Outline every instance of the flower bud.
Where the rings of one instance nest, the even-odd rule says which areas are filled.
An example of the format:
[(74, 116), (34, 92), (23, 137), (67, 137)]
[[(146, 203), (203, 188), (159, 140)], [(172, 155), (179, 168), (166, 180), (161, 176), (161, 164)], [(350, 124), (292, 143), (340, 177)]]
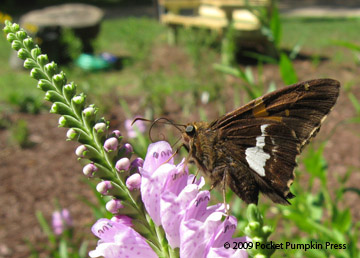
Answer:
[(95, 172), (99, 170), (98, 169), (93, 163), (88, 163), (90, 164), (85, 165), (83, 169), (83, 174), (88, 177), (90, 178), (93, 177)]
[(143, 167), (144, 161), (143, 159), (138, 157), (139, 158), (134, 159), (131, 164), (131, 167)]
[(66, 78), (64, 73), (62, 72), (58, 73), (60, 74), (55, 74), (52, 78), (52, 80), (57, 89), (61, 90), (62, 88), (66, 83)]
[(44, 69), (47, 74), (51, 77), (55, 75), (58, 71), (58, 68), (56, 63), (52, 61), (52, 62), (49, 63), (44, 66)]
[(91, 106), (86, 108), (83, 110), (83, 113), (85, 117), (90, 117), (94, 115), (95, 115), (96, 111), (97, 110), (93, 107)]
[(37, 80), (44, 79), (46, 77), (44, 73), (38, 68), (33, 68), (32, 70), (31, 68), (30, 75), (31, 77)]
[(64, 86), (62, 92), (63, 90), (63, 94), (69, 102), (70, 100), (71, 102), (71, 98), (73, 98), (76, 93), (76, 84), (72, 82), (68, 84), (67, 84)]
[(112, 133), (113, 136), (117, 138), (120, 138), (122, 135), (120, 131), (118, 130), (114, 130)]
[(11, 46), (13, 49), (17, 51), (21, 49), (22, 46), (21, 41), (17, 40), (13, 40)]
[(37, 88), (42, 89), (40, 90), (47, 91), (53, 89), (53, 86), (52, 85), (48, 80), (44, 79), (40, 79), (38, 83)]
[(133, 148), (131, 144), (128, 143), (124, 144), (124, 145), (126, 152), (127, 153), (132, 154), (133, 152)]
[(106, 203), (106, 210), (107, 210), (112, 213), (114, 214), (118, 213), (120, 209), (124, 207), (121, 202), (121, 201), (117, 199), (114, 199), (110, 200), (110, 201)]
[(133, 173), (139, 173), (139, 167), (143, 167), (144, 161), (143, 159), (138, 157), (139, 158), (134, 159), (131, 163), (130, 168), (130, 172)]
[[(32, 38), (28, 37), (28, 38), (23, 39), (23, 43), (24, 45), (29, 51), (35, 47), (35, 45)], [(21, 36), (27, 37), (26, 33), (24, 31), (20, 31), (15, 34), (19, 35), (17, 34), (20, 33), (23, 35)]]
[(118, 142), (117, 138), (113, 137), (112, 137), (108, 139), (107, 139), (104, 144), (104, 149), (108, 152), (112, 151), (116, 151), (118, 147), (119, 142)]
[(107, 128), (107, 125), (105, 123), (101, 122), (100, 123), (96, 123), (94, 126), (94, 129), (96, 133), (100, 134), (105, 132)]
[[(31, 55), (35, 60), (40, 54), (41, 56), (41, 49), (38, 47), (36, 47), (32, 49), (31, 51)], [(47, 63), (46, 61), (46, 63), (41, 66), (43, 66)]]
[(78, 146), (75, 152), (75, 153), (78, 157), (83, 158), (86, 156), (87, 150), (86, 146), (85, 145), (82, 145)]
[(25, 31), (21, 30), (19, 32), (18, 30), (15, 34), (18, 39), (19, 37), (19, 39), (24, 41), (27, 37), (27, 33)]
[(26, 58), (26, 59), (24, 63), (24, 67), (27, 69), (33, 69), (31, 68), (37, 67), (37, 63), (31, 58)]
[(96, 189), (99, 193), (103, 195), (107, 195), (109, 194), (109, 190), (113, 188), (113, 184), (112, 186), (111, 181), (103, 181), (99, 183), (98, 183), (96, 187)]
[(118, 172), (128, 171), (127, 170), (129, 169), (130, 165), (130, 161), (129, 159), (125, 157), (126, 158), (121, 158), (121, 159), (117, 161), (115, 167)]
[(48, 62), (49, 64), (49, 60), (47, 55), (45, 54), (40, 54), (42, 55), (34, 56), (34, 57), (41, 66), (45, 66)]
[(138, 173), (136, 173), (132, 175), (126, 180), (126, 184), (127, 188), (131, 191), (135, 190), (139, 190), (141, 185), (141, 175)]
[(79, 121), (72, 117), (68, 115), (64, 115), (60, 117), (58, 121), (59, 125), (59, 127), (73, 127), (78, 128), (82, 126)]
[(68, 130), (66, 134), (67, 140), (76, 140), (77, 136), (78, 138), (78, 133), (72, 128)]
[(18, 57), (23, 60), (27, 60), (26, 59), (31, 57), (29, 53), (26, 49), (22, 48), (18, 51)]

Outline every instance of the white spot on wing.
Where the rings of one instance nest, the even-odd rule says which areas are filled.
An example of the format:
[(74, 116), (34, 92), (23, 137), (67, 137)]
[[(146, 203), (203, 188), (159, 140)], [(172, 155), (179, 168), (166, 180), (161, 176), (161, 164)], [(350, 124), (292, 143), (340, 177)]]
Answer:
[(247, 148), (245, 152), (247, 162), (252, 169), (261, 176), (265, 176), (265, 165), (266, 161), (271, 157), (268, 153), (265, 153), (263, 148), (265, 145), (265, 130), (268, 125), (269, 124), (264, 124), (266, 125), (261, 125), (261, 136), (256, 137), (256, 145), (255, 147)]

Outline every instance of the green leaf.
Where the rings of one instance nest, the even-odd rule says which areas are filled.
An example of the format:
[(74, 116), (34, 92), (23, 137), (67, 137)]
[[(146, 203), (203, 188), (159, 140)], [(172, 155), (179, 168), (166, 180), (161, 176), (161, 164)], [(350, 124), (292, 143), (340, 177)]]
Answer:
[(360, 102), (352, 92), (349, 92), (348, 95), (349, 98), (356, 111), (356, 113), (360, 115)]
[(335, 228), (344, 233), (348, 231), (351, 225), (352, 221), (352, 218), (349, 207), (348, 209), (347, 207), (344, 211), (341, 211), (337, 209), (335, 213), (334, 211), (333, 222), (333, 224)]
[(70, 257), (68, 255), (68, 249), (67, 251), (68, 247), (67, 242), (66, 243), (65, 239), (61, 239), (59, 245), (59, 252), (60, 258), (66, 258)]
[(41, 211), (36, 211), (36, 216), (39, 223), (42, 229), (47, 236), (50, 242), (55, 245), (56, 243), (56, 238), (51, 228), (44, 217)]
[(280, 63), (279, 65), (281, 76), (283, 80), (286, 85), (294, 84), (294, 83), (298, 82), (298, 80), (296, 72), (291, 61), (286, 54), (282, 53), (281, 52), (280, 59)]

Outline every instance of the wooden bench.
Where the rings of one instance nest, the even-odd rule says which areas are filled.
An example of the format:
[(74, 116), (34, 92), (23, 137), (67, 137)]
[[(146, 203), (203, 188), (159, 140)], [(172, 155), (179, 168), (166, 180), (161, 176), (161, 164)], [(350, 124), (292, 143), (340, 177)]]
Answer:
[(181, 26), (184, 27), (190, 27), (205, 28), (217, 31), (220, 37), (224, 38), (225, 31), (232, 25), (236, 32), (235, 39), (238, 45), (246, 45), (247, 43), (251, 46), (257, 43), (262, 44), (266, 39), (261, 32), (261, 22), (255, 14), (257, 8), (267, 8), (269, 12), (272, 4), (270, 0), (195, 0), (191, 1), (187, 0), (159, 0), (160, 12), (160, 21), (169, 27), (168, 40), (170, 44), (176, 44), (177, 28)]

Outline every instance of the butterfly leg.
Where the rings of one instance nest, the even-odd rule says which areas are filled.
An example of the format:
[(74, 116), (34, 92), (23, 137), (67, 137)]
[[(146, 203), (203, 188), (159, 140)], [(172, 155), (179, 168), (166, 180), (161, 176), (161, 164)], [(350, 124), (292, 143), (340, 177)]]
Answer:
[(230, 214), (230, 210), (229, 212), (226, 200), (226, 186), (227, 182), (226, 181), (227, 174), (228, 172), (226, 168), (223, 174), (223, 178), (222, 183), (223, 183), (222, 192), (224, 205), (227, 216), (231, 215)]
[(198, 168), (194, 178), (192, 182), (192, 184), (194, 184), (198, 175), (198, 174), (200, 170), (199, 168)]

